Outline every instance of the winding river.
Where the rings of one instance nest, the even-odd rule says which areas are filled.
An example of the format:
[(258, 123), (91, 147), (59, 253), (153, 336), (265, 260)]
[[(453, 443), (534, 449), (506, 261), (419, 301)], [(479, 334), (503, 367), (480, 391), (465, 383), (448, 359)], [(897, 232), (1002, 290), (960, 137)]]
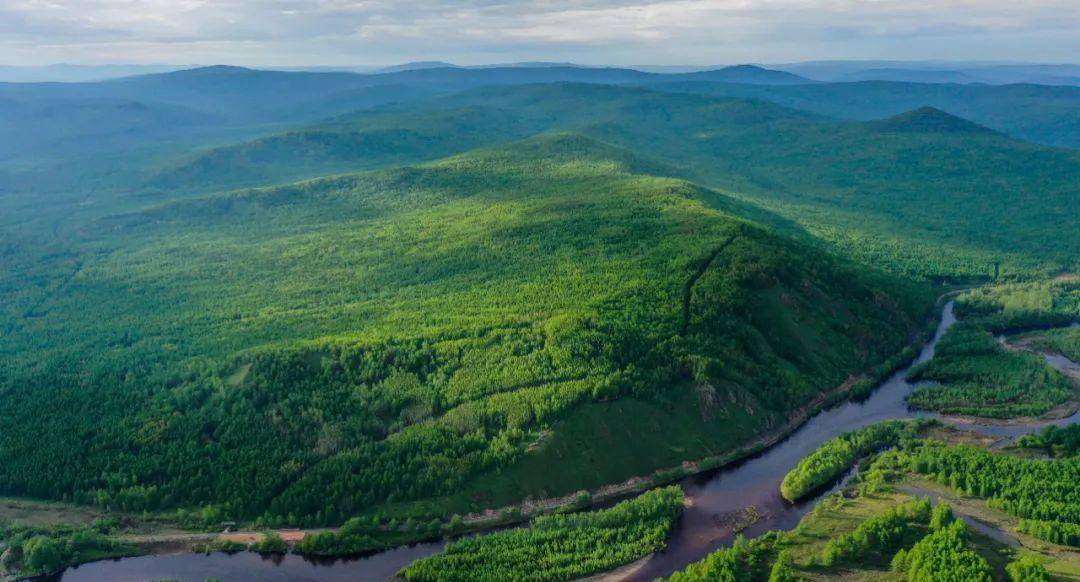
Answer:
[[(862, 403), (849, 402), (818, 414), (784, 440), (760, 454), (713, 472), (690, 477), (682, 482), (689, 503), (666, 550), (656, 554), (624, 576), (626, 580), (645, 581), (668, 575), (730, 543), (736, 537), (731, 525), (748, 506), (756, 507), (758, 520), (740, 533), (750, 538), (770, 530), (793, 528), (821, 497), (843, 486), (840, 482), (814, 499), (790, 505), (778, 493), (783, 476), (802, 458), (825, 441), (840, 434), (882, 420), (930, 415), (907, 409), (904, 398), (914, 386), (905, 380), (910, 366), (893, 374)], [(205, 580), (274, 582), (281, 581), (385, 581), (413, 560), (442, 550), (442, 542), (397, 548), (363, 558), (317, 562), (293, 554), (268, 559), (253, 553), (155, 555), (91, 563), (65, 570), (58, 579), (64, 582), (130, 582), (164, 579), (198, 582)], [(1049, 424), (1068, 425), (1080, 419), (1080, 412), (1064, 419), (1023, 424), (999, 425), (963, 422), (965, 428), (992, 436), (1011, 438)], [(929, 361), (942, 334), (956, 321), (951, 300), (944, 307), (936, 332), (912, 365)], [(1080, 369), (1077, 364), (1060, 356), (1046, 356), (1049, 364), (1064, 371)]]

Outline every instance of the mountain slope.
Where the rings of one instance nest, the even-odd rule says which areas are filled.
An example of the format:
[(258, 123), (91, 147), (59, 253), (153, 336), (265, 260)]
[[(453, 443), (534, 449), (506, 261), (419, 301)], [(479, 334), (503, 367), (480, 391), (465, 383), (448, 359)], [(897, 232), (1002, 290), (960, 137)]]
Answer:
[[(482, 146), (490, 146), (549, 131), (577, 131), (639, 115), (652, 115), (649, 124), (665, 123), (666, 111), (682, 112), (706, 110), (713, 123), (742, 125), (786, 119), (816, 119), (814, 116), (765, 104), (685, 95), (664, 95), (641, 89), (602, 85), (556, 83), (515, 88), (485, 87), (413, 105), (392, 106), (340, 116), (306, 128), (235, 145), (211, 149), (162, 172), (151, 185), (162, 188), (215, 190), (233, 186), (270, 184), (281, 179), (313, 177), (322, 174), (428, 160)], [(311, 148), (310, 143), (331, 145)]]
[[(552, 135), (428, 164), (176, 202), (101, 222), (84, 233), (91, 249), (68, 282), (54, 289), (0, 339), (5, 414), (0, 420), (0, 486), (9, 493), (92, 501), (132, 509), (213, 504), (208, 516), (263, 516), (267, 522), (331, 523), (379, 504), (450, 494), (529, 461), (536, 434), (593, 407), (626, 410), (636, 402), (656, 408), (652, 423), (691, 424), (702, 431), (636, 448), (645, 466), (729, 449), (784, 421), (790, 411), (900, 351), (929, 307), (930, 291), (849, 265), (708, 206), (702, 199), (720, 197), (684, 182), (640, 173), (655, 166), (626, 151), (579, 135)], [(588, 454), (565, 460), (561, 487), (578, 487), (589, 481)]]
[(993, 130), (945, 112), (933, 107), (926, 106), (872, 123), (871, 127), (883, 132), (938, 134), (946, 133), (959, 134), (976, 134), (993, 133)]
[[(1020, 142), (934, 108), (922, 108), (887, 119), (862, 123), (833, 120), (764, 102), (657, 92), (638, 88), (572, 84), (482, 88), (430, 102), (349, 115), (304, 131), (343, 144), (308, 167), (301, 152), (286, 167), (301, 178), (325, 170), (337, 171), (432, 158), (479, 145), (497, 144), (543, 131), (576, 131), (642, 153), (666, 165), (665, 175), (685, 178), (738, 195), (744, 201), (767, 208), (860, 260), (922, 278), (968, 280), (998, 275), (1023, 276), (1072, 268), (1080, 258), (1080, 240), (1071, 208), (1080, 203), (1080, 154)], [(235, 178), (266, 184), (282, 166), (273, 156), (264, 164), (256, 155), (268, 141), (207, 152), (202, 158), (163, 177), (180, 186), (230, 185)], [(399, 136), (397, 143), (378, 142), (373, 136)], [(234, 166), (229, 161), (239, 154), (245, 163)], [(287, 145), (291, 137), (275, 137)]]
[(762, 99), (786, 106), (845, 119), (865, 121), (895, 115), (925, 106), (931, 106), (1015, 137), (1053, 146), (1080, 148), (1080, 86), (1050, 86), (1027, 84), (996, 86), (874, 81), (843, 83), (814, 83), (784, 86), (769, 86), (728, 83), (676, 82), (651, 85), (658, 89), (718, 96)]
[(794, 74), (753, 65), (738, 65), (703, 71), (677, 74), (671, 74), (665, 77), (653, 78), (653, 82), (670, 79), (675, 82), (687, 82), (700, 81), (770, 85), (792, 85), (812, 83), (809, 79)]
[[(266, 121), (313, 120), (371, 105), (378, 100), (369, 95), (386, 95), (380, 88), (393, 87), (427, 95), (444, 94), (482, 86), (567, 82), (607, 84), (702, 80), (747, 83), (786, 84), (810, 82), (795, 75), (748, 65), (695, 73), (665, 75), (620, 68), (589, 68), (573, 66), (546, 65), (478, 68), (439, 67), (433, 68), (410, 68), (389, 72), (366, 74), (342, 72), (296, 72), (261, 70), (229, 66), (212, 66), (87, 83), (0, 83), (0, 97), (40, 101), (95, 99), (116, 99), (183, 106), (209, 114), (246, 122)], [(382, 103), (409, 99), (409, 91), (402, 91), (402, 98), (385, 97)]]

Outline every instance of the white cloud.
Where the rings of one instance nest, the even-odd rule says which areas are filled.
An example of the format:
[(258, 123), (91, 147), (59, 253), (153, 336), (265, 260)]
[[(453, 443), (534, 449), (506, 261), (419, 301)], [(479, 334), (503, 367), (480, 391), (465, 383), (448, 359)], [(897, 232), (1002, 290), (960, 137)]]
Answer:
[(1065, 60), (1080, 52), (1080, 3), (1075, 0), (715, 0), (552, 0), (524, 2), (505, 0), (306, 0), (0, 0), (0, 50), (14, 59), (81, 61), (118, 61), (225, 62), (247, 64), (387, 63), (420, 58), (437, 58), (467, 62), (555, 58), (614, 63), (676, 62), (689, 63), (792, 60), (823, 57), (968, 58), (1014, 58)]

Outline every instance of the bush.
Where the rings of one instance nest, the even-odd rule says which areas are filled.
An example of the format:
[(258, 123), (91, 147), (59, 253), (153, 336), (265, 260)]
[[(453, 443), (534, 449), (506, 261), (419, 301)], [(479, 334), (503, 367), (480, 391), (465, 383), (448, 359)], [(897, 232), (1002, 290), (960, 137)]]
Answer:
[(884, 514), (867, 519), (860, 523), (854, 531), (843, 534), (827, 543), (823, 549), (821, 558), (823, 565), (829, 566), (856, 558), (868, 552), (888, 554), (905, 544), (911, 542), (920, 530), (918, 526), (927, 524), (931, 515), (931, 505), (929, 499), (922, 499), (908, 502), (890, 509)]
[(252, 546), (254, 550), (261, 553), (286, 553), (288, 549), (287, 543), (283, 539), (277, 532), (269, 531), (264, 533), (262, 538)]
[(1006, 566), (1006, 570), (1009, 577), (1012, 582), (1049, 582), (1051, 578), (1046, 568), (1038, 559), (1031, 555), (1026, 555), (1016, 561), (1012, 562)]
[(792, 559), (789, 553), (785, 551), (781, 551), (778, 556), (771, 569), (768, 582), (799, 582), (801, 579), (795, 572)]
[(944, 580), (970, 582), (992, 582), (990, 565), (979, 555), (965, 546), (967, 531), (964, 522), (957, 520), (945, 527), (924, 537), (909, 552), (906, 559), (907, 578), (909, 582), (940, 582)]
[(946, 503), (939, 503), (933, 510), (931, 516), (929, 526), (932, 531), (937, 531), (942, 529), (951, 523), (955, 518), (950, 505)]
[(54, 572), (62, 568), (64, 564), (60, 543), (46, 536), (39, 535), (31, 538), (23, 544), (23, 563), (26, 569), (33, 572), (44, 573)]

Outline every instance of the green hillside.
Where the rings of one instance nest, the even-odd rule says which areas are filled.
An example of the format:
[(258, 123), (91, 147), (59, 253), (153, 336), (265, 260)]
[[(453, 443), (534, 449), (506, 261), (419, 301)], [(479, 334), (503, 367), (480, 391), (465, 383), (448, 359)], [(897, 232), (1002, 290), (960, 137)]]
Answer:
[[(842, 261), (713, 207), (725, 197), (682, 181), (646, 173), (664, 167), (587, 137), (560, 133), (426, 164), (176, 201), (81, 226), (77, 247), (35, 263), (67, 276), (41, 279), (33, 298), (18, 298), (22, 285), (5, 286), (4, 305), (15, 305), (0, 341), (0, 393), (8, 413), (0, 416), (0, 488), (7, 493), (99, 503), (131, 509), (213, 505), (205, 516), (256, 517), (293, 524), (335, 522), (378, 504), (450, 494), (479, 478), (528, 463), (538, 432), (572, 416), (597, 406), (627, 411), (635, 401), (653, 407), (659, 424), (670, 411), (689, 409), (699, 425), (739, 429), (731, 437), (649, 457), (660, 462), (733, 448), (782, 423), (793, 409), (899, 352), (926, 320), (934, 291)], [(561, 472), (567, 488), (574, 487), (576, 458)]]
[(810, 234), (855, 259), (917, 278), (962, 281), (1038, 276), (1075, 268), (1080, 257), (1080, 240), (1072, 210), (1080, 201), (1080, 154), (1021, 142), (935, 108), (924, 107), (887, 119), (864, 122), (838, 121), (761, 102), (596, 85), (553, 84), (518, 87), (484, 88), (422, 104), (393, 107), (348, 116), (299, 132), (210, 152), (161, 176), (162, 183), (200, 189), (210, 184), (271, 183), (286, 173), (291, 177), (432, 158), (484, 144), (497, 144), (543, 131), (576, 131), (647, 155), (664, 175), (689, 179), (770, 211), (757, 217), (790, 234)]
[(660, 90), (695, 93), (724, 97), (761, 99), (789, 107), (844, 119), (865, 121), (895, 115), (924, 106), (930, 106), (973, 121), (1014, 137), (1052, 146), (1080, 148), (1080, 87), (1027, 84), (998, 85), (872, 81), (819, 83), (785, 86), (773, 86), (677, 80), (669, 83), (649, 85)]

